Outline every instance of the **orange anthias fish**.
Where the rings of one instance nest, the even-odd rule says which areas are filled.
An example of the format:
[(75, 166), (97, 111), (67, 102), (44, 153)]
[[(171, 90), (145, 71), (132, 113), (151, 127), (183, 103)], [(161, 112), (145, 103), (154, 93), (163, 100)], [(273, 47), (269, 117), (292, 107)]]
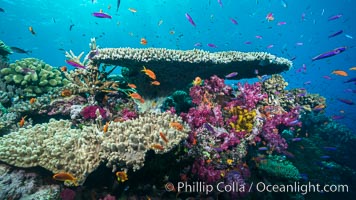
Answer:
[(151, 70), (150, 69), (146, 69), (146, 67), (144, 66), (142, 67), (145, 69), (141, 70), (143, 72), (152, 79), (155, 80), (156, 78), (156, 77), (155, 73)]
[(128, 180), (128, 177), (126, 172), (124, 171), (118, 171), (117, 173), (116, 171), (117, 180), (120, 182), (124, 182)]
[(106, 122), (106, 123), (103, 128), (103, 132), (106, 133), (108, 130), (109, 126), (109, 122)]
[(160, 85), (160, 82), (158, 81), (153, 81), (152, 80), (151, 85), (156, 85), (156, 86)]
[(165, 135), (161, 132), (160, 131), (160, 136), (165, 143), (168, 143), (169, 141)]
[(158, 144), (153, 144), (151, 147), (155, 149), (162, 150), (164, 150), (164, 147), (162, 145)]
[(36, 98), (31, 98), (29, 101), (30, 104), (32, 104), (36, 102)]
[(36, 34), (32, 26), (31, 26), (28, 28), (30, 32), (34, 35)]
[(335, 70), (331, 72), (333, 73), (332, 74), (343, 76), (348, 76), (348, 75), (345, 71), (339, 70)]
[(170, 126), (180, 131), (184, 130), (183, 129), (183, 125), (178, 122), (172, 122), (171, 121)]
[(25, 123), (25, 119), (27, 116), (27, 115), (23, 117), (22, 117), (20, 121), (19, 122), (19, 126), (22, 127), (23, 127)]
[(129, 82), (128, 87), (129, 87), (133, 89), (136, 89), (138, 87), (134, 84), (130, 84)]
[(134, 99), (137, 99), (138, 100), (143, 98), (137, 93), (130, 93), (129, 96)]
[(145, 45), (147, 45), (147, 40), (145, 38), (141, 38), (140, 43), (140, 44)]
[(67, 67), (66, 66), (62, 66), (61, 68), (60, 66), (60, 70), (63, 72), (66, 72), (67, 71)]
[(72, 174), (64, 172), (59, 172), (61, 173), (57, 173), (53, 175), (53, 179), (55, 180), (62, 181), (74, 184), (75, 186), (79, 185), (77, 184), (77, 180)]

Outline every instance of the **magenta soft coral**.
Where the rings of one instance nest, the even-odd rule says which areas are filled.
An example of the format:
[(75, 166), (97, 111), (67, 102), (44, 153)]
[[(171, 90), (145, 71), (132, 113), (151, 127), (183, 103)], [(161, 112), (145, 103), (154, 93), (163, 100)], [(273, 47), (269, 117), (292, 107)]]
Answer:
[(215, 126), (222, 126), (223, 124), (223, 118), (220, 105), (217, 106), (213, 108), (211, 108), (207, 105), (201, 105), (196, 108), (190, 108), (189, 112), (187, 113), (182, 113), (181, 115), (184, 120), (189, 124), (192, 129), (196, 129), (200, 127), (206, 123), (209, 123)]
[(98, 106), (94, 105), (89, 105), (91, 106), (87, 106), (82, 109), (81, 114), (82, 115), (84, 119), (96, 119), (97, 117), (96, 113), (97, 109), (98, 109), (101, 116), (105, 119), (107, 117), (106, 115), (106, 111), (102, 108)]
[(202, 86), (196, 85), (198, 86), (193, 86), (190, 90), (190, 94), (193, 103), (198, 105), (202, 103), (204, 99), (204, 97), (207, 98), (212, 98), (207, 100), (212, 101), (213, 101), (217, 94), (218, 95), (230, 95), (232, 90), (233, 89), (229, 86), (225, 85), (224, 80), (215, 75), (211, 77), (211, 78), (204, 81), (204, 85)]
[(226, 105), (230, 108), (238, 106), (245, 108), (249, 110), (250, 110), (255, 108), (257, 103), (266, 99), (268, 94), (262, 93), (261, 87), (261, 83), (257, 82), (258, 83), (250, 84), (246, 83), (243, 85), (240, 83), (238, 83), (238, 87), (239, 93), (235, 99)]

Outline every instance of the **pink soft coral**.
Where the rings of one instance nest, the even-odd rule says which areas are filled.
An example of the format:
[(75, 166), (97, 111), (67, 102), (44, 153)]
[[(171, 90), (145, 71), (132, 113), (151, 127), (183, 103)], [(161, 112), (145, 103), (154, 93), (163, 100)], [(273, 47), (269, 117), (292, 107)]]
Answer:
[(104, 119), (108, 116), (106, 116), (106, 111), (102, 108), (98, 106), (94, 105), (89, 105), (91, 106), (87, 106), (82, 109), (81, 114), (83, 117), (83, 118), (87, 120), (88, 119), (95, 119), (97, 118), (96, 111), (99, 110), (99, 112), (103, 119)]

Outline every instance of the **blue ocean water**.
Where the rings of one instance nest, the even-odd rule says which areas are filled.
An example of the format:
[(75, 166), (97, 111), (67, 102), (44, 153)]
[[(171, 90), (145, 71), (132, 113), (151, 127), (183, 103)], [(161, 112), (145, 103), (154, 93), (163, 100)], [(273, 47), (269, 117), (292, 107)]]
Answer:
[[(327, 98), (327, 107), (326, 111), (328, 115), (345, 115), (339, 122), (354, 130), (356, 117), (355, 106), (342, 103), (337, 98), (349, 99), (356, 103), (354, 83), (342, 83), (348, 79), (355, 77), (356, 71), (350, 71), (349, 68), (356, 66), (355, 58), (356, 54), (355, 44), (356, 36), (354, 9), (356, 2), (349, 0), (332, 1), (328, 0), (306, 0), (302, 1), (282, 0), (221, 0), (222, 6), (215, 0), (184, 0), (180, 1), (146, 0), (122, 0), (118, 11), (116, 11), (117, 0), (77, 0), (73, 1), (65, 0), (58, 1), (44, 0), (0, 0), (0, 7), (5, 11), (0, 13), (0, 39), (10, 46), (15, 46), (32, 51), (30, 56), (41, 59), (53, 66), (63, 66), (65, 58), (63, 50), (67, 51), (71, 50), (78, 54), (83, 51), (87, 53), (89, 49), (88, 44), (91, 38), (95, 37), (100, 47), (159, 47), (183, 50), (197, 48), (214, 52), (234, 50), (241, 51), (264, 51), (290, 59), (295, 57), (294, 66), (290, 71), (282, 73), (283, 77), (289, 82), (288, 88), (297, 88), (304, 87), (311, 93), (318, 93)], [(348, 46), (347, 50), (339, 55), (325, 59), (312, 62), (312, 57), (341, 46)], [(92, 12), (97, 12), (101, 9), (111, 15), (113, 19), (100, 19), (92, 16)], [(348, 77), (337, 76), (330, 73), (334, 70), (343, 70), (349, 73)], [(14, 61), (28, 56), (24, 54), (13, 54), (9, 57)], [(197, 27), (192, 26), (185, 17), (185, 13), (189, 13)], [(273, 13), (275, 19), (269, 22), (265, 19), (268, 13)], [(342, 34), (328, 39), (328, 36), (340, 30), (344, 30)], [(304, 63), (307, 68), (306, 72), (296, 72)], [(146, 46), (140, 44), (140, 38), (146, 38), (148, 42)], [(328, 18), (337, 15), (342, 15), (339, 19), (328, 21)], [(27, 28), (32, 26), (36, 34), (31, 34)], [(217, 48), (207, 47), (208, 43), (216, 44)], [(195, 43), (201, 43), (202, 47), (194, 47)], [(231, 19), (236, 20), (238, 24), (232, 23)], [(331, 81), (322, 77), (329, 76)], [(136, 9), (135, 13), (128, 8)], [(284, 25), (277, 24), (284, 21)], [(255, 36), (262, 36), (261, 40)]]

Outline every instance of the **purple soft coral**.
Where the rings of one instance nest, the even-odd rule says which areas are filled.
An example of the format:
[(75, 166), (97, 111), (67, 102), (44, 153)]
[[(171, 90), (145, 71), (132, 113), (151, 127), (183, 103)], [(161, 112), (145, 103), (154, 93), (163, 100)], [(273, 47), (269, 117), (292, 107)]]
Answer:
[(98, 106), (92, 105), (88, 106), (87, 106), (82, 109), (81, 114), (82, 115), (84, 119), (96, 119), (97, 117), (96, 111), (99, 110), (100, 115), (105, 119), (107, 117), (106, 115), (106, 111), (102, 108)]
[(243, 85), (240, 83), (238, 83), (239, 94), (237, 96), (233, 101), (228, 103), (229, 108), (233, 107), (238, 106), (249, 109), (250, 110), (255, 108), (257, 103), (267, 98), (267, 94), (261, 92), (261, 83), (257, 82), (258, 83), (250, 84), (246, 83)]

